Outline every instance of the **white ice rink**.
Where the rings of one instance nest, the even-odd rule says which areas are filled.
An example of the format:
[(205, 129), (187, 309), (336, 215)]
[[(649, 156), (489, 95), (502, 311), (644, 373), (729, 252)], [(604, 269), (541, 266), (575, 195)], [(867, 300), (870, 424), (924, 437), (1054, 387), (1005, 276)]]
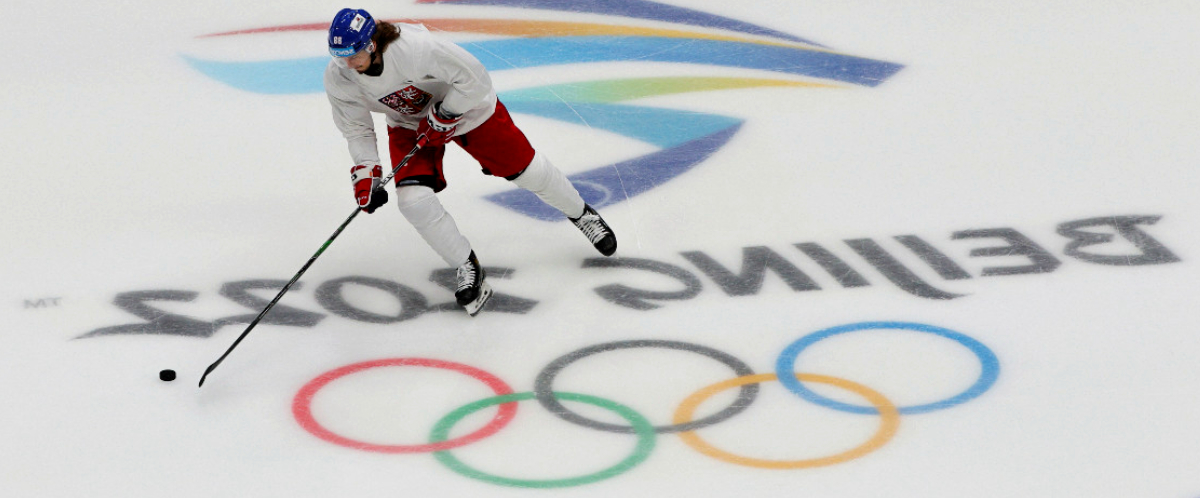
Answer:
[[(0, 200), (0, 495), (7, 497), (346, 497), (350, 496), (1200, 498), (1200, 338), (1195, 311), (1200, 299), (1200, 119), (1200, 6), (1194, 2), (709, 0), (557, 0), (298, 2), (68, 2), (4, 3), (2, 122), (6, 180)], [(418, 19), (486, 59), (498, 91), (533, 144), (574, 179), (619, 235), (618, 257), (604, 260), (567, 221), (546, 221), (456, 148), (445, 157), (450, 187), (440, 195), (503, 295), (475, 319), (445, 305), (453, 296), (437, 282), (443, 265), (392, 205), (357, 218), (200, 389), (198, 378), (353, 210), (345, 143), (331, 121), (319, 74), (326, 55), (323, 25), (344, 6), (364, 7), (383, 20)], [(180, 372), (174, 383), (157, 380), (167, 367)]]

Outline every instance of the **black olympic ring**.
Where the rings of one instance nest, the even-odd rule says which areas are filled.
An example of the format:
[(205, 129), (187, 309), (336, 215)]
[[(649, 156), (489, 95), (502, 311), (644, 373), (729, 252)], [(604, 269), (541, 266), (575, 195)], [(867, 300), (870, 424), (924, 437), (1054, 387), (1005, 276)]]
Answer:
[[(575, 361), (594, 354), (622, 349), (645, 348), (664, 348), (698, 353), (727, 365), (740, 377), (754, 375), (753, 370), (743, 362), (729, 354), (709, 347), (686, 342), (663, 340), (627, 340), (600, 344), (580, 349), (557, 358), (544, 368), (537, 376), (534, 389), (537, 401), (550, 412), (567, 421), (590, 428), (610, 432), (634, 434), (635, 430), (633, 426), (604, 423), (584, 417), (568, 409), (554, 396), (553, 381), (564, 368)], [(656, 433), (670, 433), (691, 431), (719, 423), (732, 417), (745, 410), (755, 399), (759, 390), (759, 384), (752, 383), (740, 386), (739, 395), (730, 406), (713, 415), (686, 423), (653, 427)]]

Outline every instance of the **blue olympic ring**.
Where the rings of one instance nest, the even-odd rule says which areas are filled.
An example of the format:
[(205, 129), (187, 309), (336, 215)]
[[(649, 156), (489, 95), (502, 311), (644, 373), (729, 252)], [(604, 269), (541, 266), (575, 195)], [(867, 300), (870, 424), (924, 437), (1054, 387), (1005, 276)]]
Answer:
[(963, 334), (947, 329), (924, 324), (903, 322), (862, 322), (824, 329), (806, 336), (790, 344), (780, 355), (776, 363), (776, 373), (780, 382), (792, 392), (810, 402), (836, 410), (859, 414), (879, 414), (878, 410), (873, 407), (843, 403), (823, 396), (803, 386), (796, 376), (795, 363), (800, 353), (806, 348), (819, 341), (835, 335), (857, 331), (879, 329), (897, 329), (929, 333), (954, 340), (971, 350), (978, 358), (982, 367), (980, 375), (974, 384), (961, 393), (941, 401), (921, 405), (898, 407), (899, 414), (919, 414), (955, 406), (979, 396), (989, 389), (997, 380), (999, 373), (999, 362), (995, 354), (985, 345)]

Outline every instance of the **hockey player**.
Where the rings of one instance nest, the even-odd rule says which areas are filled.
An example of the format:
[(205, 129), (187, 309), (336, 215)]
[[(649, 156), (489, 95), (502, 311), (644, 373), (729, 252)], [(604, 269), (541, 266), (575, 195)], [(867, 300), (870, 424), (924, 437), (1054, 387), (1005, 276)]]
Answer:
[(324, 83), (335, 123), (345, 137), (354, 163), (350, 175), (358, 206), (368, 214), (387, 202), (388, 194), (379, 183), (383, 175), (371, 113), (385, 114), (392, 167), (418, 144), (421, 148), (395, 177), (395, 197), (401, 212), (439, 256), (457, 271), (456, 302), (474, 316), (492, 294), (485, 274), (469, 242), (460, 232), (450, 214), (443, 208), (435, 194), (447, 187), (441, 164), (447, 143), (455, 142), (481, 164), (484, 174), (501, 177), (532, 193), (567, 216), (602, 254), (609, 257), (616, 251), (616, 238), (609, 226), (583, 199), (566, 177), (530, 144), (497, 97), (489, 76), (482, 64), (461, 47), (432, 35), (423, 25), (378, 22), (365, 10), (346, 8), (337, 13), (328, 31), (328, 46), (333, 59), (325, 70)]

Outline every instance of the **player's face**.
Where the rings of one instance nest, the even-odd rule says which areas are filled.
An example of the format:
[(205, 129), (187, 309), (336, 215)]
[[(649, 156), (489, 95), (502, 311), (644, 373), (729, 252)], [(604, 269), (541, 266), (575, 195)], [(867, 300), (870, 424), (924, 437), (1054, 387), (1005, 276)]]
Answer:
[(370, 67), (375, 46), (373, 42), (364, 49), (349, 57), (335, 58), (338, 63), (355, 70), (360, 73), (364, 72)]

